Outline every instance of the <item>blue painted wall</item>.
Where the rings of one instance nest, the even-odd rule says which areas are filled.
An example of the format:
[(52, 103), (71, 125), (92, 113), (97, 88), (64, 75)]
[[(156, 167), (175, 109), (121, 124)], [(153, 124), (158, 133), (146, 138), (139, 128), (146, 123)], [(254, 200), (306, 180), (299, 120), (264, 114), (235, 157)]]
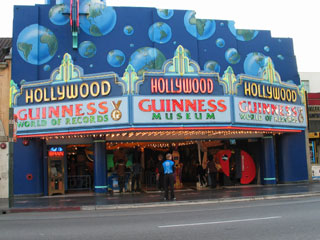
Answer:
[[(292, 39), (286, 38), (272, 38), (269, 31), (247, 30), (238, 30), (234, 28), (234, 22), (227, 20), (201, 20), (195, 18), (194, 11), (174, 10), (161, 11), (154, 8), (114, 7), (106, 7), (103, 2), (91, 4), (92, 9), (88, 10), (90, 0), (80, 0), (80, 30), (78, 38), (79, 49), (72, 49), (72, 35), (69, 20), (69, 1), (65, 0), (66, 4), (55, 5), (55, 0), (46, 5), (26, 6), (16, 6), (14, 10), (13, 55), (13, 80), (19, 84), (22, 80), (31, 81), (49, 79), (52, 70), (61, 64), (62, 57), (66, 53), (71, 54), (74, 64), (82, 67), (85, 74), (113, 71), (122, 76), (128, 64), (132, 64), (137, 72), (141, 75), (143, 70), (160, 69), (162, 63), (167, 59), (172, 58), (178, 44), (189, 50), (191, 58), (199, 63), (200, 67), (205, 70), (219, 72), (221, 76), (228, 66), (232, 66), (235, 74), (257, 75), (263, 66), (265, 57), (271, 57), (275, 68), (279, 73), (283, 82), (292, 82), (300, 84), (293, 47)], [(155, 67), (154, 62), (149, 60), (157, 60), (159, 64)], [(154, 30), (154, 34), (148, 34)]]
[(278, 147), (278, 174), (279, 182), (282, 183), (299, 181), (308, 180), (308, 176), (306, 156), (305, 135), (304, 131), (300, 133), (289, 133), (285, 134), (277, 141)]
[[(44, 190), (43, 156), (43, 141), (39, 139), (33, 140), (29, 140), (29, 145), (25, 147), (22, 143), (22, 139), (18, 139), (17, 143), (14, 146), (14, 194), (18, 195), (21, 194), (42, 194)], [(32, 179), (28, 179), (26, 175), (32, 175)]]

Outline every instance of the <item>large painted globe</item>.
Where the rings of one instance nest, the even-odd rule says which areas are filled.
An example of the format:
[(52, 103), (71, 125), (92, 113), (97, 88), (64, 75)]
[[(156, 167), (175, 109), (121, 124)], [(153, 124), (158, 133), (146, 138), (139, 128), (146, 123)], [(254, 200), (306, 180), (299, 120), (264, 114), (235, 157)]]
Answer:
[(64, 25), (68, 23), (69, 21), (69, 15), (63, 13), (67, 13), (70, 12), (69, 8), (67, 5), (63, 4), (57, 4), (52, 7), (49, 12), (49, 18), (52, 23), (56, 25)]
[(162, 66), (166, 59), (163, 53), (157, 49), (155, 48), (148, 47), (144, 47), (136, 50), (131, 56), (129, 60), (129, 64), (131, 64), (139, 76), (140, 76), (146, 71), (154, 70), (158, 70), (162, 69)]
[(249, 53), (244, 61), (244, 70), (245, 74), (254, 76), (258, 76), (263, 70), (263, 69), (266, 64), (266, 56), (263, 54), (259, 52), (251, 52), (253, 53)]
[(210, 38), (215, 32), (216, 28), (216, 24), (214, 20), (198, 19), (196, 19), (195, 15), (195, 11), (187, 11), (184, 17), (184, 24), (186, 29), (191, 35), (199, 40), (204, 40)]
[(92, 36), (98, 37), (103, 36), (107, 34), (112, 31), (115, 25), (117, 20), (117, 16), (115, 11), (113, 7), (108, 7), (102, 2), (84, 1), (80, 8), (80, 13), (88, 13), (86, 14), (80, 14), (80, 26), (83, 31)]
[(95, 56), (96, 52), (96, 48), (95, 44), (90, 41), (85, 41), (83, 42), (82, 42), (79, 46), (78, 50), (80, 55), (85, 58), (93, 58), (91, 57)]
[(169, 25), (165, 23), (161, 22), (157, 22), (150, 26), (148, 33), (150, 40), (154, 42), (159, 43), (161, 44), (166, 43), (171, 39), (172, 35), (171, 29)]
[(259, 31), (257, 30), (250, 30), (240, 29), (236, 29), (234, 25), (235, 24), (234, 21), (228, 21), (228, 27), (230, 31), (236, 38), (237, 39), (241, 41), (248, 41), (252, 40), (258, 35)]
[(22, 30), (18, 36), (17, 41), (17, 48), (20, 56), (28, 63), (36, 65), (40, 65), (46, 63), (52, 59), (56, 52), (58, 48), (58, 42), (55, 36), (52, 31), (47, 28), (37, 24), (32, 24)]
[(107, 61), (111, 66), (116, 67), (120, 67), (124, 64), (125, 60), (125, 55), (121, 50), (115, 49), (110, 51), (107, 56)]

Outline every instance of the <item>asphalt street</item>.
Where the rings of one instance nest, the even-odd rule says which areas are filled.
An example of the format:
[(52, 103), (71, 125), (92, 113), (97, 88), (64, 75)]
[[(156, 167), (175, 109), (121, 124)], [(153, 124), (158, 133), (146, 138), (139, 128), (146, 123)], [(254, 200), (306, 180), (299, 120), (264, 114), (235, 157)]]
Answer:
[(143, 208), (66, 212), (44, 212), (20, 213), (0, 215), (0, 239), (6, 240), (15, 239), (28, 239), (32, 240), (45, 239), (140, 239), (162, 239), (174, 240), (178, 239), (189, 240), (202, 239), (227, 240), (268, 240), (272, 239), (279, 240), (297, 240), (320, 239), (320, 230), (319, 226), (320, 216), (320, 199), (316, 197), (303, 197), (303, 198), (248, 201), (228, 203), (212, 203), (177, 206), (169, 206)]

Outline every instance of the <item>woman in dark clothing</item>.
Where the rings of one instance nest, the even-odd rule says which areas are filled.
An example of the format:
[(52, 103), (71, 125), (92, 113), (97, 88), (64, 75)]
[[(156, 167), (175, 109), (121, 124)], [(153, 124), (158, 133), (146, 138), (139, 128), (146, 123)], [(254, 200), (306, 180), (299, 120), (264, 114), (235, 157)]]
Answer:
[(164, 172), (162, 164), (163, 162), (163, 155), (159, 154), (158, 157), (158, 162), (157, 162), (155, 171), (156, 173), (156, 183), (157, 187), (161, 192), (164, 188)]
[(212, 155), (209, 155), (208, 158), (207, 169), (211, 182), (211, 186), (209, 187), (214, 188), (216, 188), (216, 180), (217, 170), (214, 160), (213, 162), (213, 158)]
[(125, 175), (126, 165), (123, 159), (120, 159), (118, 162), (117, 166), (116, 164), (116, 169), (118, 177), (118, 180), (119, 190), (121, 194), (125, 188)]
[(201, 164), (197, 163), (197, 175), (199, 179), (200, 183), (201, 186), (205, 186), (206, 185), (205, 176), (205, 171), (202, 166)]

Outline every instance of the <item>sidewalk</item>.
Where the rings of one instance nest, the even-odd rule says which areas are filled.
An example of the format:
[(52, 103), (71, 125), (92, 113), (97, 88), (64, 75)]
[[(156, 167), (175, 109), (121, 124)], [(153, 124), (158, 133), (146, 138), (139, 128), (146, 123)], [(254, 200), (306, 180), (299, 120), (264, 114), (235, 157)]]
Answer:
[(13, 201), (13, 207), (8, 209), (8, 199), (0, 199), (0, 209), (2, 214), (9, 213), (23, 212), (66, 211), (93, 210), (109, 209), (128, 208), (180, 205), (220, 202), (245, 201), (266, 199), (287, 198), (310, 196), (320, 196), (320, 181), (309, 183), (285, 184), (262, 186), (252, 185), (228, 187), (221, 189), (209, 189), (201, 190), (189, 189), (175, 190), (176, 201), (163, 201), (163, 194), (159, 191), (155, 191), (139, 193), (133, 193), (115, 194), (112, 196), (109, 194), (101, 194), (97, 195), (93, 193), (81, 194), (72, 194), (51, 196), (33, 197), (15, 197)]

